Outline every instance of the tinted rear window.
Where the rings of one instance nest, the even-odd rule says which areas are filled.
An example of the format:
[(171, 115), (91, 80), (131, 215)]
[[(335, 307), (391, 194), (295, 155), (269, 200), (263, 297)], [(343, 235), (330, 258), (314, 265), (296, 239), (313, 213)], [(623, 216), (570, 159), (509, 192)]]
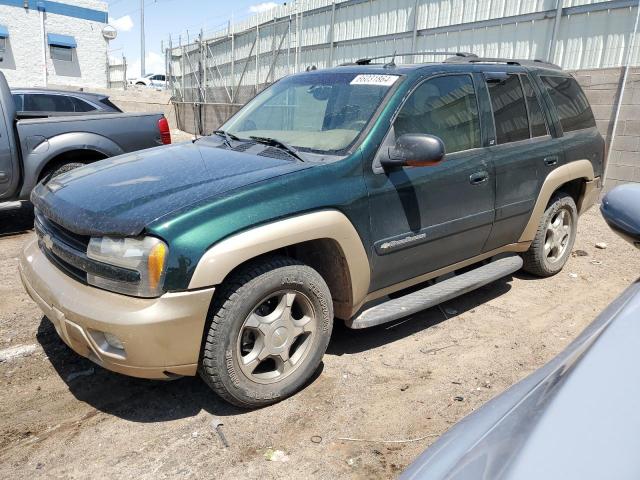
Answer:
[(496, 133), (496, 137), (497, 144), (501, 144), (529, 139), (530, 137), (529, 124), (525, 99), (520, 80), (518, 75), (509, 75), (503, 80), (488, 80), (488, 84), (494, 116)]
[(563, 131), (568, 132), (593, 127), (596, 125), (592, 110), (584, 93), (575, 79), (568, 77), (546, 76), (540, 77), (546, 88), (556, 108)]
[(529, 111), (529, 115), (532, 137), (544, 136), (548, 134), (545, 118), (538, 98), (528, 77), (524, 75), (521, 78), (526, 98)]
[(68, 97), (62, 95), (44, 94), (24, 94), (24, 110), (28, 112), (75, 112), (73, 105)]

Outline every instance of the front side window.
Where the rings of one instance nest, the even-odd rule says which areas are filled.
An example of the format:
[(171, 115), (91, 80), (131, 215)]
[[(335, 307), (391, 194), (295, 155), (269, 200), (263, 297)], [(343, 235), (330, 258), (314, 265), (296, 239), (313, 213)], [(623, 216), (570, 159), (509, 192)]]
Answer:
[(396, 139), (405, 134), (430, 134), (438, 137), (444, 142), (446, 153), (451, 153), (476, 148), (481, 146), (480, 124), (475, 90), (471, 76), (467, 75), (448, 75), (433, 78), (426, 81), (417, 88), (406, 101), (395, 120), (394, 127)]
[(302, 150), (325, 152), (338, 152), (350, 147), (373, 118), (375, 112), (385, 96), (401, 76), (395, 75), (362, 74), (350, 73), (325, 73), (320, 72), (284, 78), (258, 95), (225, 124), (221, 128), (230, 133), (245, 139), (252, 136), (274, 138)]
[(52, 45), (51, 44), (50, 49), (51, 58), (55, 60), (67, 61), (69, 62), (73, 61), (73, 49), (71, 48)]
[(7, 40), (6, 37), (0, 37), (0, 52), (2, 52), (6, 51), (6, 44)]
[(575, 79), (571, 77), (547, 76), (540, 77), (548, 92), (552, 101), (555, 105), (563, 131), (568, 132), (593, 127), (596, 125), (593, 113), (585, 94)]
[(494, 117), (494, 121), (496, 133), (496, 144), (502, 144), (529, 139), (530, 137), (529, 122), (527, 112), (527, 108), (524, 95), (520, 81), (519, 75), (505, 75), (492, 78), (487, 78), (487, 83), (489, 90)]

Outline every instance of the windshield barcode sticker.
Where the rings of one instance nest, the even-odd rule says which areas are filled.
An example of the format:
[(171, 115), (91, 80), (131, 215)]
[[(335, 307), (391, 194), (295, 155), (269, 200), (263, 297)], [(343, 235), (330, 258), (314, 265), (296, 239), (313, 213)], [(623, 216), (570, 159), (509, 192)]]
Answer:
[(350, 83), (352, 85), (369, 85), (388, 86), (392, 86), (396, 82), (399, 77), (396, 75), (367, 74), (366, 74), (357, 75)]

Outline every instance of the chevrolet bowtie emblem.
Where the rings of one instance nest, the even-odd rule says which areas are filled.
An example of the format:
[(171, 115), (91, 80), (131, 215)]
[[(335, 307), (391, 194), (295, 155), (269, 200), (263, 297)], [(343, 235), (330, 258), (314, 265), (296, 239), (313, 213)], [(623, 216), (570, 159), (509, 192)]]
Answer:
[(53, 247), (53, 241), (50, 235), (46, 234), (43, 238), (43, 242), (45, 246), (48, 250), (51, 250)]

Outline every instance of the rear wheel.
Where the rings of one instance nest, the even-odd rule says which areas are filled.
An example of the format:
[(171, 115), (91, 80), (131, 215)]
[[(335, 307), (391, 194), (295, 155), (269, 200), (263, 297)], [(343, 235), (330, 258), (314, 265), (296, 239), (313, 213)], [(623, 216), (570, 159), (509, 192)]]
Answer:
[(561, 271), (570, 255), (576, 238), (578, 215), (576, 206), (572, 197), (565, 193), (559, 192), (553, 197), (543, 215), (531, 246), (528, 251), (523, 254), (524, 270), (537, 276), (546, 277), (554, 275)]
[(249, 264), (236, 273), (217, 291), (201, 358), (200, 375), (215, 392), (230, 403), (247, 408), (263, 406), (282, 400), (302, 388), (317, 369), (328, 344), (332, 329), (333, 311), (329, 290), (321, 276), (313, 269), (287, 257), (273, 257), (258, 263)]

